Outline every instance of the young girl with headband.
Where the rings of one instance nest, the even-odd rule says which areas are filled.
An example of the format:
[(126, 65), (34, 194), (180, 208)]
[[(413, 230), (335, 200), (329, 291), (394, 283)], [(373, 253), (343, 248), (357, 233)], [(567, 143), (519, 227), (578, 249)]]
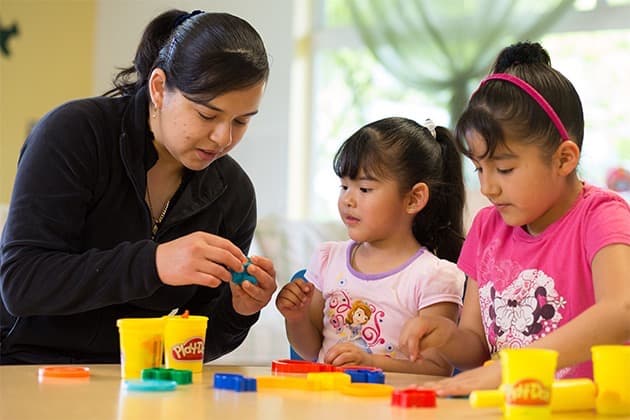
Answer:
[(278, 294), (276, 305), (286, 320), (287, 335), (293, 348), (304, 358), (337, 365), (369, 365), (392, 371), (409, 371), (439, 375), (451, 375), (451, 365), (433, 350), (425, 352), (422, 360), (410, 361), (401, 351), (398, 340), (404, 323), (418, 314), (444, 317), (454, 322), (457, 318), (462, 300), (464, 275), (455, 265), (463, 240), (462, 213), (464, 202), (464, 190), (460, 156), (449, 131), (428, 121), (422, 126), (411, 120), (400, 118), (387, 118), (364, 126), (343, 143), (334, 160), (334, 168), (342, 183), (337, 208), (352, 240), (341, 242), (328, 242), (321, 244), (314, 254), (303, 279), (298, 279), (286, 285)]
[(493, 204), (477, 213), (457, 264), (468, 276), (465, 302), (459, 325), (443, 317), (419, 316), (405, 326), (401, 339), (412, 361), (427, 348), (437, 349), (441, 355), (462, 370), (471, 369), (454, 377), (432, 384), (441, 395), (466, 394), (473, 390), (499, 387), (501, 379), (499, 362), (479, 367), (503, 348), (535, 347), (553, 349), (559, 352), (557, 377), (563, 378), (592, 376), (590, 347), (594, 345), (622, 343), (630, 338), (630, 212), (628, 204), (618, 195), (581, 181), (577, 174), (584, 129), (582, 105), (573, 85), (559, 72), (551, 67), (548, 54), (539, 43), (519, 43), (504, 49), (498, 57), (492, 73), (483, 80), (457, 123), (457, 136), (461, 150), (475, 165), (482, 193)]

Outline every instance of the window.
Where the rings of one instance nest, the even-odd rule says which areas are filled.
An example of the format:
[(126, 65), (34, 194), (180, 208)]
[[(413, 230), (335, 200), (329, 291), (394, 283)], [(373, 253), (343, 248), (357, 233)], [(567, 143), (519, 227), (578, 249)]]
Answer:
[[(352, 24), (352, 17), (345, 0), (313, 0), (311, 42), (305, 54), (310, 54), (312, 75), (308, 83), (310, 118), (306, 134), (308, 163), (305, 167), (307, 172), (302, 185), (297, 187), (302, 191), (304, 213), (296, 216), (319, 220), (337, 220), (336, 201), (339, 183), (332, 169), (332, 157), (342, 141), (362, 125), (379, 118), (395, 115), (408, 117), (420, 122), (429, 117), (440, 125), (454, 126), (449, 120), (447, 92), (425, 92), (410, 87), (399, 81), (378, 62), (364, 45)], [(617, 167), (630, 168), (630, 128), (627, 122), (627, 99), (630, 95), (630, 81), (625, 73), (630, 66), (630, 0), (608, 0), (608, 2), (577, 1), (561, 20), (540, 40), (551, 56), (553, 65), (573, 82), (583, 102), (586, 125), (580, 172), (583, 179), (603, 187), (608, 170)], [(476, 178), (468, 162), (465, 171), (469, 188), (477, 188)]]

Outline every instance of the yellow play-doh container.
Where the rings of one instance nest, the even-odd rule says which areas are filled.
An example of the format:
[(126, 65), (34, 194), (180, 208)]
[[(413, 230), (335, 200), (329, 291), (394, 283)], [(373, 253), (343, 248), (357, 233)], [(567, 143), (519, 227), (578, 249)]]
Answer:
[(163, 344), (164, 322), (164, 318), (125, 318), (116, 320), (119, 331), (121, 362), (121, 376), (125, 379), (135, 379), (140, 378), (142, 369), (148, 368), (161, 367), (163, 358)]
[(552, 385), (554, 381), (558, 355), (557, 351), (542, 349), (522, 348), (524, 349), (504, 349), (499, 352), (502, 371), (502, 386), (505, 392), (504, 417), (510, 419), (538, 419), (551, 418), (551, 405)]
[[(551, 413), (563, 412), (582, 411), (594, 410), (595, 406), (596, 387), (593, 381), (587, 378), (572, 378), (556, 380), (552, 384), (551, 407)], [(505, 394), (503, 384), (499, 389), (487, 390), (476, 390), (471, 392), (469, 398), (470, 406), (474, 408), (482, 408), (499, 407), (503, 408), (505, 400)]]
[(591, 348), (593, 367), (594, 381), (597, 387), (597, 396), (595, 402), (596, 410), (598, 414), (610, 415), (630, 415), (630, 376), (627, 369), (630, 364), (630, 345), (598, 345)]
[(166, 368), (177, 369), (190, 370), (194, 373), (199, 373), (203, 371), (204, 349), (208, 317), (191, 315), (189, 316), (173, 316), (165, 317), (164, 339), (165, 347), (165, 362)]

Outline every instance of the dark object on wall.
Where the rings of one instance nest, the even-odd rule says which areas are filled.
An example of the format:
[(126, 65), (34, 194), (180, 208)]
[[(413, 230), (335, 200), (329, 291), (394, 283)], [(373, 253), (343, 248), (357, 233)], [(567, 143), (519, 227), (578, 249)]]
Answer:
[(10, 56), (10, 52), (8, 48), (8, 42), (11, 37), (19, 34), (17, 23), (13, 23), (13, 26), (3, 27), (0, 22), (0, 50), (3, 55), (8, 57)]

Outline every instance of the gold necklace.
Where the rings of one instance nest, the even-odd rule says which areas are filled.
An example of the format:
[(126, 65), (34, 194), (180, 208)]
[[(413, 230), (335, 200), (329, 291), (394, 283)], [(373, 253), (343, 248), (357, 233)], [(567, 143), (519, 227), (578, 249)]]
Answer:
[(152, 206), (150, 192), (147, 184), (146, 192), (147, 196), (147, 201), (149, 208), (152, 221), (152, 239), (155, 239), (156, 234), (158, 230), (159, 226), (163, 220), (170, 204), (170, 199), (166, 202), (164, 206), (157, 219), (153, 217), (153, 210)]

